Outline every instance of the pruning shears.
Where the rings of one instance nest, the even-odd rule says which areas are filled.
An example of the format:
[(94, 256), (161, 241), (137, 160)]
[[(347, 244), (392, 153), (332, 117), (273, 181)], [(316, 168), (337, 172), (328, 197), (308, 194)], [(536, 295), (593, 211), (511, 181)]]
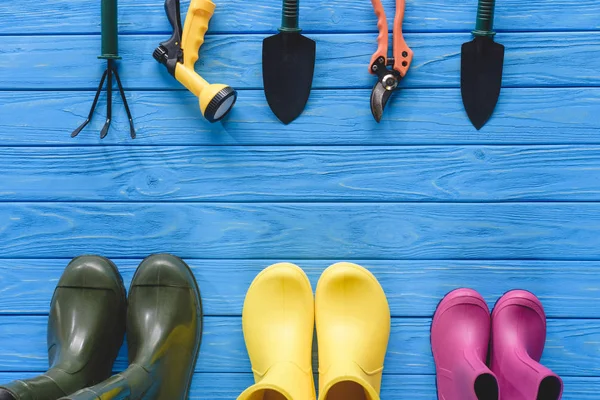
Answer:
[(388, 49), (389, 43), (388, 34), (389, 30), (386, 15), (381, 0), (371, 0), (378, 20), (379, 35), (377, 40), (378, 44), (377, 51), (373, 54), (369, 68), (370, 73), (376, 75), (378, 79), (372, 91), (370, 104), (372, 113), (376, 121), (380, 122), (385, 107), (393, 91), (397, 89), (401, 81), (407, 73), (413, 58), (413, 52), (408, 46), (403, 36), (402, 27), (405, 9), (405, 0), (396, 0), (396, 10), (395, 19), (393, 25), (393, 56), (388, 59)]
[(221, 84), (210, 84), (194, 71), (195, 64), (199, 57), (198, 53), (201, 46), (204, 42), (204, 36), (208, 29), (208, 24), (214, 13), (216, 5), (210, 0), (191, 0), (186, 17), (184, 28), (181, 28), (180, 0), (166, 0), (164, 6), (169, 21), (174, 30), (170, 39), (161, 43), (154, 51), (153, 56), (158, 62), (166, 66), (168, 72), (190, 91), (199, 98), (201, 112), (209, 122), (215, 122), (223, 118), (231, 109), (236, 101), (237, 95), (236, 91), (229, 86)]

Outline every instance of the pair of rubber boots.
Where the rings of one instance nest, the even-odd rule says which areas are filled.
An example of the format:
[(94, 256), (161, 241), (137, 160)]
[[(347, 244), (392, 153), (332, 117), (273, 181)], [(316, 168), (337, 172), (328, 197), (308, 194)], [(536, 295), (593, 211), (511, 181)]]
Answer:
[[(446, 296), (439, 305), (433, 319), (431, 335), (431, 344), (436, 366), (438, 396), (439, 400), (560, 400), (563, 389), (562, 380), (550, 370), (540, 364), (546, 338), (546, 319), (544, 310), (538, 298), (530, 292), (519, 290), (510, 291), (498, 300), (491, 315), (486, 303), (480, 294), (470, 289), (457, 289)], [(490, 367), (486, 365), (489, 351)]]
[(383, 366), (389, 338), (391, 321), (389, 306), (384, 292), (377, 280), (369, 271), (358, 265), (347, 263), (334, 264), (324, 271), (318, 283), (315, 298), (309, 280), (303, 270), (293, 264), (283, 263), (268, 267), (257, 276), (248, 290), (243, 309), (243, 331), (256, 383), (241, 394), (237, 400), (315, 400), (315, 389), (312, 364), (312, 345), (315, 320), (319, 350), (319, 400), (379, 400)]
[[(182, 400), (187, 398), (197, 355), (199, 351), (202, 326), (200, 294), (192, 272), (182, 260), (172, 255), (163, 254), (150, 256), (141, 263), (133, 278), (127, 299), (121, 275), (109, 259), (97, 256), (82, 256), (71, 261), (59, 281), (52, 299), (48, 327), (48, 347), (50, 370), (35, 378), (15, 381), (0, 387), (0, 400), (106, 400), (113, 399)], [(130, 365), (127, 370), (110, 378), (113, 365), (124, 339), (126, 330)]]

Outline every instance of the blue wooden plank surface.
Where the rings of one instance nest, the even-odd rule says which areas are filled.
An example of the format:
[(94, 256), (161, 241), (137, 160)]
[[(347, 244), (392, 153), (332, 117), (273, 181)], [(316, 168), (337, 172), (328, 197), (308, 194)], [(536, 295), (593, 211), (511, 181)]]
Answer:
[(192, 201), (196, 202), (217, 201), (249, 201), (302, 202), (308, 199), (314, 201), (425, 202), (556, 201), (600, 201), (600, 146), (566, 146), (439, 146), (417, 147), (302, 147), (276, 146), (247, 148), (238, 146), (200, 147), (114, 147), (109, 151), (99, 147), (30, 148), (0, 147), (0, 178), (3, 182), (2, 197), (4, 201), (151, 201), (155, 202)]
[(139, 136), (133, 142), (129, 137), (129, 127), (119, 99), (115, 98), (114, 119), (109, 136), (101, 141), (99, 134), (105, 119), (105, 99), (102, 95), (96, 114), (89, 127), (73, 141), (69, 133), (85, 119), (93, 96), (92, 92), (18, 91), (0, 92), (0, 133), (3, 139), (0, 145), (26, 146), (137, 145), (293, 145), (377, 145), (382, 146), (416, 144), (600, 144), (600, 88), (505, 88), (502, 93), (493, 117), (481, 131), (474, 130), (463, 108), (459, 89), (405, 89), (391, 99), (380, 125), (374, 121), (370, 111), (370, 90), (317, 90), (313, 92), (304, 114), (293, 124), (284, 127), (274, 116), (267, 105), (262, 91), (240, 91), (238, 102), (225, 122), (216, 125), (206, 122), (197, 110), (198, 100), (187, 92), (175, 91), (127, 92)]
[(599, 260), (600, 236), (600, 203), (308, 203), (34, 203), (0, 203), (0, 253), (3, 257), (26, 258), (55, 258), (71, 257), (84, 253), (96, 253), (111, 257), (143, 257), (151, 253), (169, 251), (186, 258), (274, 259), (391, 259), (520, 259)]
[[(11, 34), (27, 32), (31, 34), (66, 33), (100, 33), (100, 7), (96, 0), (67, 1), (63, 0), (45, 0), (42, 12), (37, 1), (7, 2), (0, 10), (0, 34)], [(499, 31), (553, 31), (576, 30), (600, 30), (600, 2), (596, 0), (563, 0), (559, 2), (549, 2), (545, 0), (534, 0), (525, 2), (518, 0), (504, 0), (496, 5), (495, 27)], [(307, 32), (321, 31), (344, 32), (376, 31), (376, 19), (370, 2), (362, 0), (330, 0), (325, 2), (311, 1), (301, 2), (300, 17), (301, 27)], [(409, 32), (420, 31), (469, 31), (474, 28), (476, 1), (407, 0), (404, 30)], [(211, 32), (227, 33), (234, 32), (274, 32), (281, 22), (281, 7), (278, 1), (256, 0), (249, 8), (247, 0), (216, 0), (217, 8), (210, 25)], [(120, 33), (167, 32), (171, 29), (165, 16), (162, 1), (120, 0)], [(395, 6), (395, 0), (383, 0), (384, 6), (390, 16)], [(189, 0), (181, 0), (181, 10), (187, 10)], [(55, 15), (62, 15), (58, 21)]]
[[(0, 59), (0, 89), (41, 89), (54, 90), (96, 88), (106, 62), (95, 59), (99, 52), (100, 37), (92, 35), (76, 36), (40, 36), (34, 38), (27, 36), (3, 36), (3, 55)], [(542, 32), (538, 33), (509, 33), (496, 36), (506, 47), (503, 80), (504, 87), (600, 86), (600, 58), (589, 56), (600, 52), (600, 32), (566, 32), (554, 33)], [(316, 34), (311, 37), (318, 42), (313, 88), (372, 88), (375, 80), (368, 72), (370, 58), (376, 50), (376, 33), (354, 34)], [(201, 75), (210, 82), (224, 82), (238, 89), (262, 88), (262, 41), (265, 35), (233, 35), (208, 35), (202, 48), (196, 68)], [(404, 36), (415, 54), (410, 71), (402, 82), (402, 87), (460, 87), (460, 52), (462, 43), (471, 39), (470, 33), (412, 33)], [(164, 35), (127, 35), (122, 37), (119, 43), (123, 58), (119, 72), (127, 89), (172, 89), (185, 90), (166, 70), (151, 57), (158, 43), (166, 39)]]
[[(560, 375), (596, 377), (600, 375), (600, 350), (597, 344), (600, 340), (600, 321), (596, 319), (548, 319), (548, 336), (542, 362)], [(12, 346), (0, 348), (0, 371), (6, 372), (13, 371), (44, 371), (47, 367), (46, 329), (47, 316), (4, 316), (0, 329), (0, 343), (10, 342)], [(204, 328), (201, 355), (196, 366), (196, 372), (247, 372), (251, 370), (244, 343), (240, 317), (209, 317), (204, 317)], [(430, 318), (393, 318), (389, 345), (385, 363), (385, 374), (435, 374), (430, 348)], [(127, 352), (124, 346), (115, 364), (116, 371), (126, 368)], [(317, 359), (315, 350), (313, 357), (315, 372)]]
[[(479, 291), (488, 302), (490, 309), (502, 294), (517, 287), (533, 291), (543, 302), (547, 316), (553, 318), (600, 318), (600, 276), (597, 272), (600, 267), (600, 262), (565, 261), (510, 261), (494, 260), (472, 261), (442, 260), (364, 260), (358, 262), (374, 273), (386, 291), (392, 315), (396, 317), (431, 317), (440, 299), (451, 290), (464, 286), (471, 287)], [(56, 284), (69, 260), (63, 259), (0, 259), (0, 315), (45, 314)], [(202, 292), (204, 314), (214, 316), (240, 316), (246, 291), (255, 276), (264, 268), (273, 262), (268, 260), (213, 260), (185, 259), (193, 270)], [(335, 260), (291, 260), (303, 268), (308, 275), (314, 289), (323, 270)], [(113, 259), (123, 276), (127, 287), (141, 259)]]
[[(49, 298), (69, 257), (92, 252), (114, 257), (128, 283), (141, 258), (152, 252), (169, 251), (187, 258), (200, 282), (206, 314), (206, 332), (191, 395), (192, 399), (233, 399), (253, 381), (241, 331), (240, 314), (245, 291), (256, 273), (274, 261), (293, 260), (306, 270), (314, 286), (324, 267), (343, 258), (354, 260), (373, 270), (387, 292), (394, 320), (383, 385), (382, 399), (435, 399), (434, 371), (428, 336), (430, 318), (440, 298), (451, 289), (465, 285), (479, 290), (491, 306), (509, 288), (526, 288), (538, 294), (547, 309), (549, 329), (544, 362), (565, 377), (565, 400), (595, 400), (600, 389), (600, 258), (599, 254), (600, 202), (600, 57), (600, 0), (529, 1), (505, 0), (496, 4), (497, 39), (507, 47), (504, 87), (493, 119), (478, 133), (465, 117), (459, 90), (460, 44), (470, 39), (476, 1), (408, 0), (404, 29), (409, 44), (415, 51), (415, 60), (401, 91), (392, 98), (381, 124), (374, 123), (368, 105), (373, 78), (365, 70), (375, 46), (376, 20), (369, 0), (302, 1), (301, 26), (319, 43), (315, 87), (304, 115), (286, 128), (272, 116), (263, 98), (260, 58), (261, 40), (280, 24), (280, 1), (257, 0), (251, 7), (241, 0), (220, 0), (196, 69), (209, 81), (223, 81), (241, 89), (238, 104), (224, 123), (209, 125), (199, 114), (196, 99), (180, 87), (150, 55), (170, 30), (161, 1), (120, 0), (121, 71), (140, 136), (130, 141), (120, 100), (116, 100), (114, 125), (106, 141), (98, 139), (106, 102), (102, 98), (94, 122), (74, 141), (68, 134), (86, 115), (104, 63), (95, 59), (99, 49), (99, 5), (97, 0), (35, 2), (30, 0), (4, 4), (0, 11), (0, 205), (0, 381), (12, 380), (46, 369), (45, 330)], [(127, 366), (123, 350), (114, 369)], [(390, 16), (394, 0), (383, 0)]]

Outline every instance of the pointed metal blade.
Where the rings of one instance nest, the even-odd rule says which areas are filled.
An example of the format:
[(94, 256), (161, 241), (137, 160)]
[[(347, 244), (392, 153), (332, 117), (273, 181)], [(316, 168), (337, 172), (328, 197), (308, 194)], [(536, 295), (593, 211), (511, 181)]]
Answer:
[(269, 106), (274, 113), (284, 124), (288, 124), (298, 117), (304, 109), (310, 95), (313, 79), (316, 55), (316, 43), (298, 33), (283, 32), (267, 38), (263, 41), (263, 80), (265, 93)]
[(463, 103), (468, 116), (472, 123), (478, 130), (482, 128), (491, 116), (497, 103), (501, 91), (504, 55), (505, 50), (503, 45), (494, 42), (491, 37), (477, 37), (472, 41), (463, 44), (461, 58), (461, 90)]
[(372, 114), (375, 119), (378, 123), (381, 121), (385, 107), (393, 91), (391, 90), (387, 90), (379, 80), (375, 85), (372, 91), (371, 98), (371, 108)]

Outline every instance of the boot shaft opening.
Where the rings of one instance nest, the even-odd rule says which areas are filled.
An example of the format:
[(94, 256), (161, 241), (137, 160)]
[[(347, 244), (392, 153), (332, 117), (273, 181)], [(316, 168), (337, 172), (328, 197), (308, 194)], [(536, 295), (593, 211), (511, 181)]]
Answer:
[(482, 374), (476, 379), (474, 387), (476, 396), (478, 400), (499, 400), (499, 392), (498, 385), (497, 381), (493, 375), (489, 374)]
[(537, 397), (537, 400), (558, 400), (561, 393), (562, 384), (559, 379), (553, 376), (544, 378), (540, 385)]
[(331, 387), (326, 396), (323, 400), (371, 400), (371, 399), (363, 387), (363, 386), (358, 383), (351, 381), (343, 381), (335, 384)]

